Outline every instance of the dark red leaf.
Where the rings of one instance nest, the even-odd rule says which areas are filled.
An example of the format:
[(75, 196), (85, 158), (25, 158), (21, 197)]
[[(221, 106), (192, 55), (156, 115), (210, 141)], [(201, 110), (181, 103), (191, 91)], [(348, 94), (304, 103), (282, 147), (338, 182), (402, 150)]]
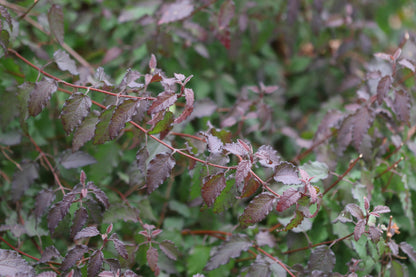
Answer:
[(232, 258), (239, 257), (242, 251), (247, 251), (253, 244), (247, 236), (243, 235), (233, 235), (219, 247), (215, 253), (211, 257), (204, 269), (209, 271), (214, 269), (222, 265), (227, 263)]
[(146, 254), (147, 261), (150, 268), (155, 274), (156, 276), (159, 275), (159, 268), (157, 264), (158, 260), (158, 253), (157, 249), (153, 248), (154, 247), (149, 247)]
[[(108, 127), (108, 131), (110, 139), (113, 139), (117, 137), (122, 129), (124, 128), (126, 123), (131, 120), (132, 116), (136, 113), (136, 108), (138, 105), (138, 101), (134, 99), (129, 99), (117, 106), (117, 107), (112, 115), (111, 121)], [(97, 126), (98, 128), (98, 123)]]
[(276, 168), (275, 173), (273, 177), (275, 181), (280, 182), (287, 185), (299, 184), (300, 180), (298, 176), (298, 171), (294, 165), (290, 163), (286, 162), (280, 162)]
[(258, 180), (254, 178), (250, 178), (245, 184), (240, 197), (243, 198), (249, 197), (253, 195), (261, 185)]
[(300, 192), (293, 188), (290, 188), (284, 192), (278, 200), (278, 202), (276, 208), (277, 211), (281, 212), (287, 209), (294, 204), (299, 200), (301, 196)]
[(75, 63), (66, 52), (60, 49), (54, 53), (54, 59), (60, 70), (69, 72), (73, 75), (77, 75), (79, 74)]
[(186, 103), (184, 111), (182, 112), (180, 116), (175, 119), (175, 123), (177, 124), (182, 122), (191, 115), (194, 105), (194, 93), (192, 89), (185, 88), (184, 92), (185, 96)]
[(391, 251), (393, 255), (398, 255), (399, 253), (399, 245), (393, 240), (389, 240), (387, 243), (387, 244)]
[(93, 237), (99, 235), (100, 233), (96, 227), (94, 226), (90, 226), (92, 227), (86, 227), (80, 231), (75, 235), (74, 240), (78, 240), (80, 239)]
[(31, 91), (29, 99), (29, 104), (28, 108), (30, 116), (35, 116), (39, 114), (48, 103), (52, 94), (58, 89), (56, 82), (52, 80), (50, 80), (46, 79), (39, 82), (36, 82), (34, 89)]
[(170, 154), (166, 153), (160, 153), (155, 156), (149, 163), (147, 170), (146, 178), (147, 184), (147, 192), (150, 193), (157, 189), (171, 174), (172, 169), (175, 165), (175, 160)]
[(393, 104), (393, 109), (397, 117), (403, 122), (407, 124), (409, 123), (410, 115), (411, 104), (411, 100), (409, 95), (406, 91), (402, 90), (400, 90), (395, 92), (395, 96)]
[(203, 184), (201, 188), (201, 195), (205, 202), (209, 207), (214, 203), (216, 199), (224, 189), (226, 186), (226, 182), (225, 177), (223, 173), (221, 173), (216, 175), (210, 176), (205, 179)]
[(250, 201), (250, 202), (239, 219), (241, 227), (243, 228), (261, 221), (272, 211), (275, 206), (276, 201), (276, 197), (269, 193), (263, 192)]
[(38, 218), (42, 216), (46, 210), (51, 204), (55, 199), (55, 194), (52, 190), (46, 189), (40, 191), (38, 195), (36, 197), (35, 204), (35, 208), (34, 212), (33, 212), (36, 218)]
[(103, 264), (104, 258), (104, 256), (101, 250), (96, 250), (91, 256), (88, 263), (87, 272), (88, 276), (97, 276), (98, 274), (101, 270)]
[(61, 265), (61, 270), (64, 271), (68, 270), (69, 269), (74, 266), (76, 262), (82, 258), (83, 258), (84, 254), (88, 252), (88, 247), (85, 245), (76, 245), (75, 247), (68, 251), (68, 252), (63, 261)]
[(261, 231), (254, 237), (256, 238), (256, 242), (258, 246), (266, 246), (266, 245), (273, 248), (276, 246), (276, 240), (274, 236), (270, 232), (266, 231)]
[(55, 229), (69, 211), (69, 209), (72, 203), (75, 198), (76, 194), (72, 193), (69, 193), (64, 196), (62, 200), (54, 205), (49, 212), (48, 217), (48, 226), (50, 233), (53, 233)]
[(96, 144), (102, 144), (111, 139), (109, 130), (112, 117), (116, 109), (116, 106), (112, 105), (113, 106), (109, 106), (104, 110), (102, 111), (98, 119), (98, 122), (95, 128), (94, 139), (93, 143)]
[(336, 257), (334, 252), (326, 245), (320, 245), (313, 249), (308, 262), (308, 268), (311, 273), (315, 270), (319, 270), (325, 272), (332, 272), (336, 262)]
[(163, 240), (165, 241), (160, 242), (159, 246), (165, 255), (171, 259), (176, 261), (180, 254), (179, 250), (177, 248), (173, 242), (168, 240)]
[(49, 10), (48, 13), (48, 18), (49, 26), (51, 33), (60, 44), (64, 44), (64, 15), (61, 6), (54, 4), (53, 4)]
[(175, 103), (178, 97), (177, 93), (171, 92), (163, 92), (158, 95), (156, 100), (153, 102), (148, 111), (148, 112), (152, 114), (160, 112), (165, 110), (171, 106)]
[(235, 180), (236, 178), (236, 183), (237, 187), (241, 187), (241, 185), (245, 183), (246, 177), (249, 176), (251, 170), (252, 164), (250, 160), (242, 160), (238, 165), (236, 171)]
[(359, 219), (354, 229), (354, 238), (357, 242), (359, 240), (363, 233), (365, 233), (366, 220), (364, 219)]
[(75, 213), (72, 226), (71, 225), (70, 236), (72, 238), (74, 238), (77, 233), (81, 230), (87, 221), (88, 219), (88, 214), (87, 210), (83, 207), (80, 207)]
[(72, 150), (73, 152), (77, 151), (88, 141), (94, 137), (95, 129), (95, 127), (98, 121), (98, 114), (94, 111), (95, 112), (90, 112), (90, 113), (83, 121), (74, 134), (72, 144)]
[(390, 76), (389, 75), (385, 75), (387, 76), (382, 77), (378, 84), (377, 89), (377, 101), (380, 105), (384, 100), (384, 99), (389, 91), (392, 81)]
[(147, 158), (148, 159), (150, 154), (149, 153), (147, 148), (146, 147), (142, 147), (136, 154), (136, 160), (138, 168), (141, 172), (143, 174), (145, 174), (147, 165), (146, 167)]
[(193, 12), (194, 8), (193, 4), (188, 0), (183, 0), (175, 3), (169, 4), (165, 9), (159, 21), (158, 22), (159, 26), (161, 24), (168, 23), (176, 21), (181, 20), (189, 16)]

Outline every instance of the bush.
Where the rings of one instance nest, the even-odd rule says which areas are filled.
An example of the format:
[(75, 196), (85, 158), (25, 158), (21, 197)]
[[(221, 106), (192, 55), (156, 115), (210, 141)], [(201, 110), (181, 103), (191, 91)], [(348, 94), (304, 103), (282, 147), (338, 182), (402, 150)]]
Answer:
[(207, 276), (408, 276), (416, 273), (415, 224), (416, 115), (413, 108), (416, 38), (410, 30), (415, 26), (415, 7), (412, 1), (258, 1), (207, 0), (195, 1), (58, 1), (54, 3), (24, 0), (14, 3), (1, 0), (0, 5), (0, 123), (1, 175), (0, 276), (136, 276), (140, 275)]

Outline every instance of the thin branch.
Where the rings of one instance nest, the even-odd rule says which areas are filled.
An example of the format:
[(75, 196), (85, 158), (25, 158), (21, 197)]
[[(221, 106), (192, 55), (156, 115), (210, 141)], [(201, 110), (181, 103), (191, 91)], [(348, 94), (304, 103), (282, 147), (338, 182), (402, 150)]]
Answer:
[(255, 249), (262, 253), (266, 256), (268, 257), (279, 264), (290, 276), (295, 277), (296, 277), (287, 267), (287, 266), (278, 259), (268, 253), (261, 248), (257, 246), (254, 246)]

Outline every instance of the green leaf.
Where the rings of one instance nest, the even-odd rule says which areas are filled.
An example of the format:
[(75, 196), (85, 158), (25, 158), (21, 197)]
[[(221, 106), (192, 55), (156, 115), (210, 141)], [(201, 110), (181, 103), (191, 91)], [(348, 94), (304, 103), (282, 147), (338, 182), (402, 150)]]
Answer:
[(148, 133), (151, 134), (156, 134), (161, 133), (160, 138), (163, 139), (166, 135), (173, 127), (172, 123), (174, 122), (174, 116), (172, 112), (168, 111), (164, 114), (164, 118), (156, 123), (152, 130)]
[(317, 161), (309, 161), (308, 163), (301, 166), (300, 168), (306, 171), (312, 179), (311, 178), (310, 182), (318, 182), (319, 180), (323, 180), (327, 178), (329, 170), (327, 165), (324, 163)]
[(288, 231), (293, 229), (301, 224), (304, 219), (304, 214), (302, 212), (298, 211), (297, 210), (293, 219), (292, 217), (292, 219), (287, 226), (286, 225), (285, 231)]
[(189, 255), (187, 258), (186, 264), (187, 276), (191, 276), (202, 271), (203, 271), (204, 268), (208, 261), (210, 256), (210, 252), (211, 248), (206, 246), (196, 245), (191, 250)]
[(126, 222), (131, 221), (135, 223), (138, 222), (139, 214), (139, 210), (135, 208), (119, 203), (121, 204), (114, 204), (112, 205), (104, 212), (103, 217), (103, 223), (111, 223), (116, 222), (120, 220), (122, 220)]
[(226, 181), (226, 187), (221, 191), (220, 195), (216, 198), (214, 203), (213, 206), (213, 212), (216, 213), (221, 213), (225, 211), (227, 209), (233, 206), (236, 202), (236, 197), (235, 197), (237, 193), (235, 185), (234, 186), (235, 182), (234, 178)]

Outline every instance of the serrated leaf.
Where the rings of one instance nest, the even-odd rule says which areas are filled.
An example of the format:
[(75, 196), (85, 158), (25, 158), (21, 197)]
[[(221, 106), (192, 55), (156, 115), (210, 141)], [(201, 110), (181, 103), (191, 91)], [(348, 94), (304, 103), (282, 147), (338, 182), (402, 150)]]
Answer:
[(48, 18), (49, 26), (51, 33), (60, 44), (64, 44), (64, 17), (63, 12), (61, 6), (54, 4), (53, 4), (49, 10), (48, 13)]
[(58, 66), (60, 70), (64, 71), (68, 71), (73, 75), (77, 75), (79, 74), (74, 60), (72, 60), (68, 54), (64, 51), (60, 49), (56, 51), (53, 56), (55, 61)]
[(223, 142), (216, 136), (210, 134), (206, 134), (206, 138), (208, 146), (209, 151), (212, 153), (219, 153), (222, 151), (223, 147)]
[(168, 4), (165, 8), (159, 21), (158, 20), (158, 25), (178, 21), (184, 19), (189, 16), (193, 12), (194, 8), (193, 4), (188, 0), (183, 0), (174, 3)]
[(84, 254), (88, 252), (88, 247), (85, 245), (76, 245), (75, 247), (68, 251), (68, 252), (63, 261), (61, 265), (61, 270), (64, 271), (68, 270), (69, 269), (74, 266), (76, 262), (82, 258), (83, 258)]
[(172, 123), (174, 122), (174, 116), (172, 112), (168, 111), (166, 112), (165, 113), (163, 119), (157, 122), (153, 128), (149, 133), (150, 134), (156, 134), (161, 133), (160, 135), (160, 139), (163, 139), (173, 127)]
[(358, 150), (360, 149), (360, 146), (364, 136), (367, 132), (373, 120), (373, 115), (371, 111), (366, 107), (362, 107), (361, 109), (357, 110), (357, 111), (352, 117), (352, 121), (354, 122), (352, 130), (352, 139), (354, 147)]
[(251, 277), (269, 277), (271, 276), (271, 272), (268, 264), (256, 262), (251, 264), (247, 271), (247, 275), (244, 276)]
[(56, 272), (50, 271), (46, 271), (42, 272), (35, 276), (38, 277), (54, 277), (58, 276)]
[(35, 204), (35, 208), (34, 212), (33, 212), (36, 218), (40, 217), (44, 214), (46, 210), (51, 204), (55, 199), (56, 195), (53, 191), (48, 189), (43, 189), (45, 190), (40, 191), (36, 197)]
[(173, 242), (168, 240), (163, 240), (165, 241), (160, 242), (159, 246), (160, 248), (167, 257), (171, 259), (176, 261), (179, 256), (180, 256), (180, 252), (179, 251)]
[(171, 174), (171, 172), (176, 162), (170, 154), (166, 153), (159, 153), (149, 162), (147, 171), (146, 176), (147, 188), (147, 192), (150, 193), (157, 189)]
[(87, 185), (87, 189), (91, 189), (93, 193), (99, 202), (107, 209), (109, 206), (110, 205), (109, 202), (108, 198), (104, 192), (96, 186), (95, 186), (93, 182), (88, 182)]
[(398, 255), (399, 253), (399, 245), (393, 240), (389, 240), (387, 243), (387, 244), (391, 251), (393, 255)]
[(128, 258), (128, 253), (126, 249), (125, 245), (118, 237), (115, 233), (111, 235), (110, 240), (113, 241), (114, 245), (114, 246), (116, 250), (119, 254), (122, 257), (127, 260)]
[(157, 249), (153, 248), (154, 247), (149, 247), (146, 254), (147, 261), (150, 268), (155, 273), (156, 277), (159, 273), (159, 268), (157, 264), (158, 260), (158, 253)]
[(235, 184), (234, 186), (235, 181), (231, 179), (226, 181), (226, 186), (221, 192), (215, 200), (212, 209), (214, 213), (222, 213), (227, 209), (231, 207), (235, 204), (236, 200), (236, 195), (237, 193)]
[(66, 152), (62, 157), (60, 160), (60, 163), (64, 168), (69, 169), (74, 168), (78, 168), (93, 164), (97, 162), (95, 158), (91, 156), (87, 153), (80, 151), (78, 151), (73, 153), (69, 152)]
[(383, 231), (378, 228), (374, 226), (369, 226), (369, 230), (368, 234), (370, 238), (373, 242), (375, 242), (379, 241), (383, 232)]
[[(112, 116), (108, 129), (110, 139), (113, 139), (117, 137), (122, 129), (124, 128), (126, 123), (131, 120), (132, 116), (136, 113), (136, 108), (138, 105), (138, 101), (134, 99), (129, 99), (117, 106), (117, 107), (112, 115)], [(97, 126), (98, 128), (98, 123)]]
[(21, 170), (16, 168), (16, 172), (13, 176), (12, 183), (12, 188), (11, 192), (12, 200), (15, 201), (19, 200), (24, 194), (27, 190), (34, 182), (39, 176), (38, 171), (38, 167), (36, 163), (32, 162), (25, 162), (21, 164)]
[(146, 170), (146, 162), (150, 155), (148, 150), (147, 147), (142, 147), (136, 154), (136, 160), (138, 168), (141, 172), (143, 174), (145, 174)]
[(268, 145), (264, 145), (260, 146), (256, 153), (254, 155), (258, 160), (261, 165), (265, 167), (272, 168), (276, 167), (280, 162), (280, 157), (278, 154), (278, 152)]
[(249, 154), (249, 153), (240, 143), (236, 143), (232, 142), (234, 143), (228, 143), (223, 146), (223, 149), (227, 151), (232, 154), (242, 156)]
[(72, 227), (71, 225), (70, 236), (72, 238), (74, 238), (77, 233), (81, 230), (87, 221), (88, 219), (88, 214), (87, 210), (83, 207), (81, 207), (75, 212)]
[(415, 72), (415, 67), (412, 62), (406, 59), (402, 59), (398, 61), (399, 64), (406, 68), (407, 68), (413, 72)]
[(72, 193), (69, 193), (64, 196), (62, 200), (54, 205), (49, 212), (48, 217), (48, 227), (51, 234), (53, 233), (55, 229), (65, 216), (68, 212), (73, 200), (75, 199), (76, 194)]
[[(241, 188), (241, 185), (245, 183), (246, 177), (250, 176), (250, 172), (251, 170), (252, 164), (250, 160), (243, 160), (239, 162), (237, 166), (235, 177), (237, 187)], [(242, 189), (242, 188), (238, 190), (241, 191)]]
[(400, 90), (395, 92), (395, 96), (393, 104), (393, 109), (397, 117), (403, 122), (407, 124), (409, 123), (410, 116), (411, 102), (410, 96), (407, 92), (403, 90)]
[(100, 115), (98, 119), (98, 123), (96, 125), (94, 135), (94, 139), (93, 143), (96, 144), (102, 144), (111, 139), (110, 134), (110, 124), (113, 114), (116, 110), (116, 106), (113, 105), (108, 107), (107, 106), (106, 110), (103, 110)]
[(86, 227), (80, 231), (75, 235), (74, 240), (78, 240), (80, 239), (93, 237), (99, 235), (100, 233), (96, 227), (94, 226), (89, 226), (91, 227)]
[(277, 211), (281, 212), (287, 209), (294, 204), (299, 200), (301, 196), (300, 192), (293, 188), (289, 188), (288, 190), (284, 191), (284, 192), (278, 200), (278, 202), (276, 208)]
[(239, 221), (242, 228), (246, 228), (248, 226), (259, 222), (265, 218), (273, 209), (275, 205), (276, 201), (276, 197), (269, 193), (263, 192), (252, 199), (245, 209), (242, 215), (240, 216)]
[(149, 106), (148, 112), (152, 114), (160, 112), (165, 110), (171, 106), (175, 103), (179, 95), (173, 92), (163, 92), (158, 95), (156, 101), (155, 99), (150, 107)]
[(48, 103), (52, 94), (58, 89), (57, 85), (55, 81), (50, 81), (45, 79), (45, 80), (40, 81), (35, 83), (34, 89), (30, 92), (29, 100), (28, 105), (28, 109), (29, 113), (31, 116), (35, 116), (39, 114)]
[(378, 214), (387, 213), (391, 212), (390, 208), (386, 206), (379, 205), (375, 207), (373, 207), (375, 208), (371, 211)]
[(273, 177), (275, 181), (280, 182), (287, 185), (299, 184), (300, 182), (298, 175), (298, 172), (296, 168), (293, 164), (286, 162), (282, 162), (275, 168), (275, 173)]
[(354, 237), (355, 241), (358, 241), (362, 235), (364, 233), (365, 233), (366, 220), (364, 219), (360, 219), (356, 224), (355, 228), (354, 229)]
[(381, 105), (390, 89), (390, 87), (392, 83), (391, 77), (389, 75), (385, 75), (387, 76), (382, 77), (379, 82), (377, 88), (377, 102)]
[(309, 272), (311, 272), (315, 270), (318, 270), (324, 272), (332, 272), (336, 262), (336, 257), (334, 252), (326, 245), (321, 245), (314, 248), (313, 248), (312, 252), (309, 258), (308, 265)]
[(94, 136), (95, 131), (95, 127), (98, 121), (98, 116), (95, 112), (91, 112), (83, 121), (76, 131), (75, 131), (72, 142), (72, 151), (74, 152), (79, 150), (87, 141), (91, 140)]
[(88, 276), (97, 276), (97, 275), (101, 270), (103, 264), (104, 258), (104, 256), (101, 250), (96, 250), (91, 256), (88, 263), (87, 272)]
[(219, 173), (219, 174), (207, 177), (204, 181), (204, 182), (201, 188), (201, 195), (208, 207), (212, 206), (216, 199), (224, 189), (226, 186), (226, 182), (225, 177), (223, 173)]
[(345, 150), (347, 146), (351, 143), (352, 137), (352, 133), (351, 131), (353, 127), (354, 122), (353, 119), (353, 115), (348, 115), (343, 121), (338, 131), (337, 137), (337, 141), (338, 147), (337, 149), (338, 155), (341, 155)]
[(39, 263), (44, 263), (48, 262), (52, 260), (52, 258), (56, 258), (60, 259), (61, 257), (61, 256), (58, 250), (53, 246), (49, 246), (45, 248), (45, 249), (42, 253), (41, 257), (39, 261)]
[(120, 204), (114, 204), (108, 209), (107, 209), (103, 215), (103, 223), (110, 223), (118, 221), (121, 219), (126, 222), (128, 221), (137, 222), (138, 222), (139, 213), (138, 209)]
[(243, 198), (249, 197), (253, 195), (261, 185), (259, 181), (258, 180), (254, 178), (250, 178), (245, 184), (240, 197)]
[(182, 122), (190, 116), (193, 110), (194, 106), (194, 101), (195, 101), (193, 89), (185, 88), (184, 90), (185, 98), (186, 102), (185, 107), (183, 111), (180, 116), (176, 118), (174, 122), (177, 124)]
[(67, 134), (71, 133), (73, 130), (79, 126), (90, 111), (90, 108), (92, 104), (90, 97), (82, 93), (77, 92), (71, 95), (70, 98), (66, 100), (60, 115), (64, 129)]
[(400, 248), (403, 252), (407, 254), (410, 259), (415, 263), (416, 263), (416, 252), (414, 248), (409, 244), (405, 242), (401, 242), (400, 244)]
[(34, 276), (35, 272), (32, 266), (29, 265), (16, 251), (0, 249), (0, 269), (1, 275), (10, 276), (20, 276), (20, 274), (27, 276)]
[(222, 265), (227, 263), (231, 258), (235, 258), (240, 256), (241, 252), (249, 249), (252, 245), (252, 243), (248, 237), (244, 235), (233, 235), (219, 247), (215, 253), (211, 257), (204, 269), (209, 271), (214, 269)]
[(319, 180), (323, 180), (327, 178), (329, 170), (327, 165), (325, 163), (317, 161), (309, 161), (308, 163), (301, 166), (302, 169), (305, 170), (312, 179), (311, 178), (310, 182), (318, 182)]
[(359, 206), (355, 204), (351, 203), (346, 205), (345, 210), (347, 211), (353, 216), (358, 219), (364, 219), (365, 216), (364, 216), (363, 212)]
[(285, 231), (287, 231), (291, 230), (295, 228), (301, 224), (305, 217), (305, 216), (301, 211), (297, 210), (295, 213), (295, 215), (287, 225), (285, 228)]
[(20, 117), (20, 126), (21, 124), (23, 130), (27, 133), (27, 126), (26, 119), (27, 119), (29, 115), (28, 108), (28, 102), (30, 97), (30, 93), (34, 88), (35, 84), (26, 82), (18, 86), (18, 89), (16, 93), (17, 99), (17, 106), (19, 111)]

